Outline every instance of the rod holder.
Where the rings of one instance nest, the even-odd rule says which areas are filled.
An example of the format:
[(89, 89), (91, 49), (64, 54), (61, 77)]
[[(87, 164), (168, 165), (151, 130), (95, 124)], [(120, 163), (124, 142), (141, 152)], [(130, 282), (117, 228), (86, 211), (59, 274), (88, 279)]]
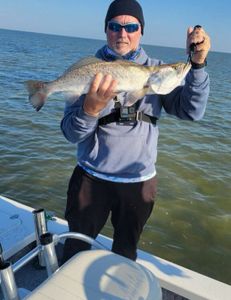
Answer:
[[(33, 211), (35, 229), (36, 241), (37, 245), (41, 244), (40, 243), (40, 236), (44, 234), (48, 231), (47, 227), (47, 223), (46, 219), (45, 210), (41, 208)], [(42, 253), (39, 253), (38, 256), (39, 265), (42, 267), (45, 267), (46, 265), (46, 264), (42, 255)]]
[(12, 267), (10, 262), (5, 262), (3, 256), (3, 250), (1, 244), (0, 245), (0, 279), (1, 287), (4, 298), (4, 300), (20, 300), (16, 283)]
[(51, 233), (47, 232), (47, 233), (41, 235), (40, 238), (40, 243), (42, 247), (42, 255), (44, 259), (46, 266), (48, 277), (50, 276), (59, 268), (58, 263), (55, 247), (55, 243), (53, 239), (53, 235)]

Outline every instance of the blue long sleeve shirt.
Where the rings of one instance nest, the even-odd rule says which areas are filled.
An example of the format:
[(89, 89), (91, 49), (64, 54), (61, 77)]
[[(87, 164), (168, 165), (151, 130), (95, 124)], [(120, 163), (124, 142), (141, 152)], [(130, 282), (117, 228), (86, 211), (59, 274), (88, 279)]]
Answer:
[[(110, 123), (106, 125), (98, 125), (98, 119), (111, 113), (114, 108), (114, 100), (110, 101), (107, 106), (103, 109), (98, 117), (90, 116), (83, 111), (84, 94), (80, 98), (70, 104), (67, 102), (63, 118), (61, 124), (62, 131), (67, 140), (73, 143), (77, 143), (77, 160), (80, 165), (90, 173), (99, 177), (114, 181), (127, 182), (133, 182), (142, 181), (150, 178), (155, 175), (155, 165), (157, 158), (158, 126), (142, 121), (138, 121), (133, 125), (121, 125), (117, 123)], [(160, 118), (162, 109), (168, 113), (184, 120), (198, 120), (203, 117), (205, 110), (209, 93), (209, 77), (203, 68), (201, 69), (191, 69), (186, 77), (185, 82), (170, 93), (166, 95), (148, 95), (140, 100), (138, 110), (143, 112), (148, 115)], [(163, 63), (159, 60), (149, 58), (142, 48), (141, 53), (135, 62), (140, 64), (151, 65), (159, 65)], [(127, 93), (122, 93), (117, 96), (122, 105)], [(103, 51), (99, 50), (96, 55), (98, 58), (105, 59)]]

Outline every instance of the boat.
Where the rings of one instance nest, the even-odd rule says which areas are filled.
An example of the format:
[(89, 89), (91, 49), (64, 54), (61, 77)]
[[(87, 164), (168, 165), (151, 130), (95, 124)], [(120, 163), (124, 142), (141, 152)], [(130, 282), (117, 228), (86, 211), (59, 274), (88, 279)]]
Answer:
[[(11, 300), (25, 299), (32, 300), (58, 299), (119, 300), (185, 300), (189, 299), (196, 300), (231, 300), (231, 286), (188, 269), (141, 250), (138, 250), (138, 257), (136, 262), (115, 254), (110, 251), (112, 240), (104, 235), (99, 235), (96, 240), (81, 234), (68, 232), (67, 221), (51, 215), (43, 208), (34, 208), (0, 195), (0, 278), (1, 284), (0, 299)], [(61, 267), (60, 260), (64, 241), (66, 237), (78, 238), (92, 244), (91, 250), (78, 253)]]

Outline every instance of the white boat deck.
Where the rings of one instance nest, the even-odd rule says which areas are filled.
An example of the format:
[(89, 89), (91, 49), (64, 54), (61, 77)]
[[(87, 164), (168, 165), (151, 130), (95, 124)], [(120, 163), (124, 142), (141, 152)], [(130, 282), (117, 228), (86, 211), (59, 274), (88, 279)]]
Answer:
[[(182, 297), (194, 300), (231, 300), (231, 286), (200, 274), (145, 252), (139, 250), (137, 262), (142, 265), (152, 272), (158, 279), (161, 287), (178, 295), (180, 297), (164, 298), (167, 299), (183, 299)], [(7, 259), (35, 240), (33, 215), (30, 213), (34, 210), (29, 207), (11, 200), (0, 195), (0, 241), (4, 250), (4, 258)], [(65, 221), (57, 218), (56, 221), (52, 221), (48, 222), (48, 228), (50, 232), (59, 233), (67, 231), (67, 225)], [(110, 248), (112, 240), (104, 236), (100, 235), (97, 239), (107, 247)]]

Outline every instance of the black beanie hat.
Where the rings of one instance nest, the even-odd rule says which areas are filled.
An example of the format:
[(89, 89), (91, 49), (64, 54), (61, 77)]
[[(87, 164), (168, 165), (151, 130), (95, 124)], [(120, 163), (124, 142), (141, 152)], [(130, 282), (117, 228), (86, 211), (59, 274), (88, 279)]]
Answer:
[(114, 0), (110, 5), (108, 9), (107, 14), (105, 20), (105, 31), (106, 33), (107, 25), (108, 21), (109, 21), (113, 18), (120, 15), (129, 15), (134, 17), (138, 19), (141, 25), (141, 32), (143, 36), (144, 26), (144, 18), (142, 8), (139, 3), (135, 0)]

